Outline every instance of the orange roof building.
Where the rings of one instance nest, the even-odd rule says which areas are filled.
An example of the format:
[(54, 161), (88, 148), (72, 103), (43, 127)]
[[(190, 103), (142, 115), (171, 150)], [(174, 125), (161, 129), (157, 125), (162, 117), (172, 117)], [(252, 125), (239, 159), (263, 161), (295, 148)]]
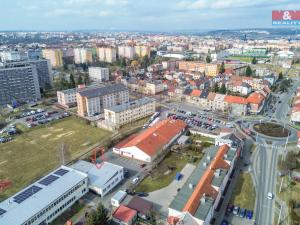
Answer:
[(155, 124), (143, 132), (135, 136), (131, 136), (127, 139), (121, 142), (113, 148), (114, 153), (116, 153), (122, 156), (132, 158), (146, 162), (150, 162), (154, 160), (161, 151), (167, 148), (175, 139), (181, 135), (184, 130), (185, 130), (186, 126), (185, 122), (181, 120), (165, 119)]
[(261, 105), (265, 99), (265, 97), (261, 94), (257, 92), (254, 92), (252, 93), (248, 96), (247, 101), (248, 103), (253, 104)]
[(199, 97), (201, 95), (202, 91), (197, 89), (194, 89), (190, 94), (191, 97)]
[(239, 149), (231, 148), (227, 145), (223, 145), (219, 147), (213, 147), (208, 150), (197, 167), (180, 190), (171, 203), (169, 207), (169, 218), (175, 219), (173, 217), (181, 218), (183, 214), (187, 212), (191, 215), (201, 224), (205, 221), (209, 221), (213, 217), (212, 213), (214, 208), (219, 204), (220, 196), (224, 186), (224, 180), (228, 180), (228, 176), (230, 176), (230, 172), (234, 165), (235, 160), (238, 156)]
[(236, 96), (226, 95), (224, 99), (224, 101), (228, 103), (229, 104), (239, 104), (246, 105), (248, 103), (246, 99), (247, 98)]
[(137, 217), (137, 211), (129, 208), (123, 205), (121, 205), (121, 206), (117, 208), (115, 212), (114, 212), (112, 216), (113, 220), (119, 224), (124, 224), (129, 225), (133, 224)]

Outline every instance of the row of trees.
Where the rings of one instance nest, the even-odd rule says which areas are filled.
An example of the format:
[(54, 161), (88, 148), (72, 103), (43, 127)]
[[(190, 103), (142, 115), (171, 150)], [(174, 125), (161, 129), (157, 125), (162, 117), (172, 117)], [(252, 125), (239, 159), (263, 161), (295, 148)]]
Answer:
[(109, 223), (109, 217), (108, 212), (102, 204), (100, 203), (97, 208), (97, 209), (90, 212), (87, 216), (86, 225), (108, 225)]
[(89, 80), (89, 76), (87, 74), (83, 75), (80, 74), (77, 79), (76, 82), (73, 74), (70, 74), (70, 77), (68, 81), (64, 76), (61, 76), (58, 80), (54, 82), (54, 87), (55, 85), (56, 90), (64, 90), (72, 88), (74, 88), (79, 85), (83, 84), (88, 85), (90, 81)]

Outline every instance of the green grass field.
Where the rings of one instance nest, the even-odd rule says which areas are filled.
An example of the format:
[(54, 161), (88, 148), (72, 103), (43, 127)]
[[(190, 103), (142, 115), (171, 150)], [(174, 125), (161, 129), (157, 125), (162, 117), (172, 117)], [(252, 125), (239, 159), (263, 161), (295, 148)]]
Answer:
[(251, 175), (248, 173), (241, 173), (238, 178), (236, 185), (233, 191), (232, 197), (230, 201), (232, 204), (237, 205), (243, 208), (245, 208), (249, 210), (253, 210), (254, 209), (255, 199), (256, 196), (254, 187), (252, 181)]
[[(203, 155), (204, 154), (193, 151), (189, 150), (184, 154), (180, 154), (172, 152), (170, 152), (162, 162), (156, 168), (152, 170), (151, 174), (147, 177), (140, 183), (136, 189), (137, 192), (151, 192), (165, 187), (169, 185), (174, 179), (177, 172), (180, 172), (187, 163), (194, 163), (194, 164), (198, 163), (201, 159)], [(190, 161), (191, 157), (195, 158), (195, 161), (191, 162)], [(174, 169), (169, 171), (169, 167), (175, 167)]]
[(98, 128), (96, 128), (86, 124), (86, 122), (75, 117), (71, 117), (46, 126), (34, 128), (26, 131), (20, 135), (15, 137), (14, 141), (3, 144), (0, 144), (0, 179), (8, 179), (12, 181), (12, 186), (0, 195), (0, 200), (8, 197), (28, 184), (44, 175), (51, 170), (59, 166), (60, 162), (59, 152), (63, 143), (68, 152), (71, 160), (84, 153), (95, 144), (100, 143), (106, 144), (110, 141), (111, 133)]

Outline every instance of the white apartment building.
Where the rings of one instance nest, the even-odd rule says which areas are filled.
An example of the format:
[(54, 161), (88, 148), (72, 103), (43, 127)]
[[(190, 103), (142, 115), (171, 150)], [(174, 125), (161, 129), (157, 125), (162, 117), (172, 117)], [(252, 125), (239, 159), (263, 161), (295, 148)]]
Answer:
[(140, 99), (120, 105), (113, 106), (112, 108), (108, 109), (104, 109), (105, 120), (107, 123), (111, 123), (114, 126), (119, 127), (123, 125), (137, 120), (153, 114), (154, 112), (155, 114), (155, 100), (151, 98), (145, 97)]
[(102, 47), (104, 48), (98, 48), (97, 50), (99, 61), (103, 61), (105, 62), (112, 63), (116, 61), (116, 49), (114, 48), (106, 48)]
[(0, 203), (0, 225), (46, 225), (50, 223), (70, 207), (78, 200), (88, 192), (88, 175), (65, 166), (61, 166), (61, 167), (29, 186), (4, 201)]
[(90, 49), (82, 48), (75, 48), (74, 51), (74, 58), (75, 64), (86, 63), (91, 63), (92, 61), (92, 53)]
[(75, 88), (73, 89), (64, 90), (60, 91), (57, 91), (57, 94), (58, 104), (66, 108), (67, 108), (78, 105), (77, 104), (76, 97), (76, 90)]
[(76, 95), (77, 100), (78, 114), (83, 117), (86, 116), (94, 116), (98, 114), (103, 113), (105, 108), (110, 108), (116, 105), (121, 104), (127, 103), (129, 100), (129, 93), (127, 88), (122, 84), (113, 84), (115, 85), (102, 86), (98, 86), (90, 87), (78, 92)]
[(134, 47), (130, 46), (118, 46), (118, 53), (119, 57), (124, 58), (133, 59), (135, 54)]
[(165, 91), (164, 90), (164, 86), (162, 82), (157, 80), (158, 81), (148, 82), (146, 84), (146, 91), (144, 91), (148, 94), (156, 95), (155, 94)]
[(89, 67), (89, 77), (92, 81), (99, 82), (108, 81), (109, 79), (109, 70), (108, 68), (98, 67)]
[(88, 175), (88, 188), (93, 192), (94, 192), (102, 197), (109, 193), (112, 189), (120, 183), (124, 178), (124, 168), (120, 166), (107, 162), (102, 163), (97, 165), (86, 161), (81, 160), (72, 165), (72, 169), (73, 168), (84, 173)]
[(17, 51), (2, 51), (4, 52), (0, 52), (0, 57), (2, 62), (13, 61), (17, 61), (21, 60), (21, 56), (19, 52)]

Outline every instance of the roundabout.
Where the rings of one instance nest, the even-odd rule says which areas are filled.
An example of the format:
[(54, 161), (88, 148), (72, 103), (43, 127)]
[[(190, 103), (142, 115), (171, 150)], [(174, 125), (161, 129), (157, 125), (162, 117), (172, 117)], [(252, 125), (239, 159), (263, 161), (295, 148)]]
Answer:
[(288, 137), (291, 133), (291, 131), (280, 124), (271, 122), (264, 122), (262, 123), (257, 123), (253, 125), (253, 130), (260, 134), (271, 137), (278, 138), (283, 138)]

